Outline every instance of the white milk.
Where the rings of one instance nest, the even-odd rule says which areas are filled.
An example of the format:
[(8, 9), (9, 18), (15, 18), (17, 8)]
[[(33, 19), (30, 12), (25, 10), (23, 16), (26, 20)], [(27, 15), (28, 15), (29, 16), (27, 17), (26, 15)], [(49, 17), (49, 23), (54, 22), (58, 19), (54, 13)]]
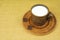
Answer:
[(48, 9), (46, 7), (42, 6), (36, 6), (31, 9), (33, 10), (31, 10), (33, 15), (40, 17), (44, 16), (48, 14)]

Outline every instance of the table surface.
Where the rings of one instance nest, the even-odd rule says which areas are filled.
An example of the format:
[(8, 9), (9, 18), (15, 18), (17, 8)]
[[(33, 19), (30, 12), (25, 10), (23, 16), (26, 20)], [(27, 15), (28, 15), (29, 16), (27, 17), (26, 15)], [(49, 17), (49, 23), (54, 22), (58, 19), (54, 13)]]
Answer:
[[(60, 40), (60, 13), (59, 15), (60, 11), (60, 0), (0, 0), (0, 40)], [(49, 10), (54, 14), (57, 20), (57, 23), (55, 28), (54, 31), (49, 34), (42, 36), (37, 36), (30, 33), (26, 31), (23, 25), (23, 21), (22, 20), (25, 13), (30, 10), (33, 5), (35, 5), (36, 4), (43, 4), (47, 6), (48, 6)]]

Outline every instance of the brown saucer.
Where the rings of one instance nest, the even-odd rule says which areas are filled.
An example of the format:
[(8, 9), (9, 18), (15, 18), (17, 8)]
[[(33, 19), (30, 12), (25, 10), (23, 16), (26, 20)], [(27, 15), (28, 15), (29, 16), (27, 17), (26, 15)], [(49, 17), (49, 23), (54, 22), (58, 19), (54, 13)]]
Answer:
[(29, 11), (24, 15), (23, 19), (23, 23), (25, 28), (35, 34), (42, 35), (40, 34), (45, 34), (49, 32), (55, 27), (56, 21), (55, 17), (50, 11), (49, 15), (49, 19), (44, 25), (40, 26), (35, 25), (31, 20), (31, 15), (32, 15), (31, 11)]

